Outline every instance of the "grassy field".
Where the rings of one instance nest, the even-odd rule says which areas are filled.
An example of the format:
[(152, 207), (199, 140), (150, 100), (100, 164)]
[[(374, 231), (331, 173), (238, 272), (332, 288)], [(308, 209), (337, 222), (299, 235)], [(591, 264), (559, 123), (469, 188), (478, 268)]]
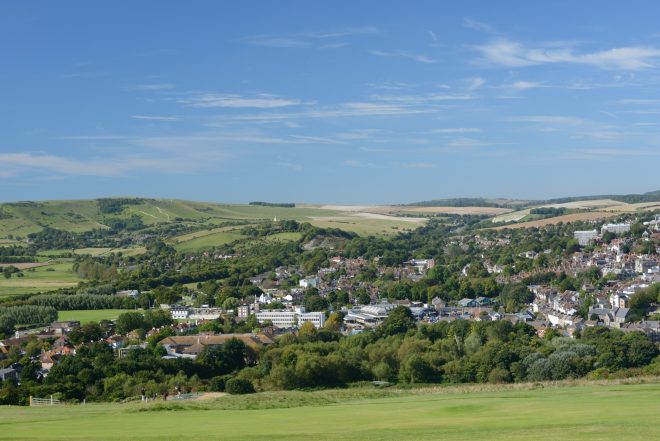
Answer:
[(94, 321), (94, 322), (98, 322), (102, 320), (114, 320), (121, 314), (128, 311), (127, 310), (111, 309), (106, 310), (80, 310), (58, 311), (58, 320), (65, 321), (71, 321), (75, 320), (79, 321), (83, 324)]
[(469, 387), (425, 390), (362, 392), (367, 398), (359, 398), (360, 391), (287, 392), (254, 395), (249, 397), (225, 396), (212, 401), (199, 401), (194, 403), (110, 404), (90, 404), (83, 406), (0, 408), (0, 440), (165, 440), (188, 439), (245, 440), (267, 439), (272, 440), (468, 440), (645, 440), (660, 439), (660, 384), (610, 384), (565, 387), (550, 387), (531, 389), (527, 386), (493, 387), (491, 391), (476, 392)]
[(76, 286), (81, 279), (72, 271), (73, 263), (68, 261), (59, 261), (46, 266), (37, 267), (32, 270), (23, 271), (24, 277), (20, 277), (14, 276), (10, 279), (0, 278), (0, 297), (4, 296), (48, 291), (60, 288)]

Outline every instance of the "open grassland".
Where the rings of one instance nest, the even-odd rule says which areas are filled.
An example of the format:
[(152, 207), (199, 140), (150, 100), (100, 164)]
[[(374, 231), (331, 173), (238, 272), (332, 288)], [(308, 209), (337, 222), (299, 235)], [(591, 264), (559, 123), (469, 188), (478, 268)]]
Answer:
[(415, 390), (359, 390), (267, 393), (248, 396), (224, 396), (216, 399), (190, 403), (110, 404), (89, 404), (85, 406), (27, 407), (0, 408), (0, 440), (165, 440), (186, 439), (248, 440), (264, 439), (275, 440), (490, 440), (645, 440), (660, 439), (660, 385), (602, 383), (567, 387), (532, 388), (528, 385), (476, 388), (472, 387), (438, 388)]
[(59, 261), (48, 265), (35, 268), (23, 272), (24, 277), (18, 277), (14, 275), (11, 279), (0, 278), (0, 297), (3, 296), (51, 291), (59, 288), (72, 287), (76, 286), (81, 279), (72, 271), (73, 262)]
[[(294, 220), (322, 226), (337, 219), (347, 220), (346, 224), (339, 223), (331, 226), (363, 234), (391, 234), (396, 232), (391, 226), (414, 228), (424, 223), (425, 219), (413, 219), (389, 215), (397, 211), (406, 210), (406, 207), (366, 206), (361, 210), (354, 206), (338, 206), (334, 208), (327, 206), (300, 205), (293, 208), (255, 205), (221, 204), (165, 199), (141, 199), (139, 203), (123, 205), (118, 213), (102, 214), (96, 200), (27, 202), (0, 204), (0, 239), (5, 244), (15, 243), (9, 237), (24, 237), (31, 233), (36, 233), (47, 227), (76, 232), (107, 228), (104, 222), (113, 219), (127, 219), (133, 216), (139, 217), (147, 226), (173, 222), (178, 222), (194, 225), (217, 225), (230, 221)], [(476, 207), (480, 214), (484, 208)], [(469, 207), (457, 209), (464, 212)], [(424, 207), (415, 207), (415, 212)], [(436, 211), (443, 207), (433, 207)], [(365, 225), (352, 227), (360, 223)], [(200, 244), (190, 245), (196, 247)]]
[(63, 321), (79, 321), (83, 324), (91, 322), (99, 322), (102, 320), (113, 320), (123, 313), (127, 310), (111, 309), (106, 310), (80, 310), (58, 311), (58, 320)]
[(203, 232), (198, 232), (183, 236), (180, 236), (172, 240), (172, 245), (179, 251), (193, 251), (227, 244), (246, 237), (235, 227), (229, 227), (227, 228), (220, 228), (209, 231), (205, 231), (206, 234), (197, 234)]

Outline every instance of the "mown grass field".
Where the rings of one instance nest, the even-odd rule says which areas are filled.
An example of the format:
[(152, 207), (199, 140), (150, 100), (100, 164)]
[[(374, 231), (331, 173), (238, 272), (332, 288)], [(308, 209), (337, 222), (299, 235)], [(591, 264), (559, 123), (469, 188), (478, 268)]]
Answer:
[(76, 286), (81, 279), (72, 271), (73, 262), (68, 261), (62, 261), (28, 270), (23, 271), (24, 277), (17, 277), (15, 274), (11, 279), (0, 278), (0, 297), (5, 296), (55, 290), (59, 288), (70, 287)]
[(92, 322), (99, 322), (102, 320), (114, 320), (121, 314), (128, 311), (127, 310), (111, 309), (105, 310), (80, 310), (58, 311), (58, 320), (63, 321), (72, 321), (76, 320), (81, 322), (81, 324)]
[(381, 441), (422, 440), (649, 440), (660, 439), (660, 384), (625, 384), (607, 383), (564, 387), (527, 388), (519, 386), (496, 388), (481, 392), (469, 387), (425, 390), (339, 391), (266, 393), (247, 397), (225, 396), (212, 401), (190, 403), (112, 404), (90, 404), (83, 406), (0, 408), (0, 440), (169, 440), (192, 439), (237, 440), (377, 440)]

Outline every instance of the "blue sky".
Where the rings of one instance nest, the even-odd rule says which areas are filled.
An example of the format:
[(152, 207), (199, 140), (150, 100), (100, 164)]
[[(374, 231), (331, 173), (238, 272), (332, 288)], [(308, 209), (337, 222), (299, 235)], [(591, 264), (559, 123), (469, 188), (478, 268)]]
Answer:
[(23, 2), (3, 2), (0, 18), (0, 200), (55, 199), (126, 195), (232, 202), (257, 200), (332, 203), (401, 203), (436, 198), (466, 196), (540, 198), (590, 194), (641, 192), (660, 189), (660, 24), (660, 4), (653, 2), (555, 1), (461, 2), (325, 1), (155, 2)]

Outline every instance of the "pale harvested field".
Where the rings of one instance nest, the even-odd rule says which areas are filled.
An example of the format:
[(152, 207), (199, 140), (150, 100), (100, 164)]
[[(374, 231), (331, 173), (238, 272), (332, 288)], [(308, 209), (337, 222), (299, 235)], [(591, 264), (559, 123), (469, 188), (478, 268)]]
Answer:
[(547, 207), (557, 208), (576, 209), (589, 209), (611, 207), (626, 205), (628, 205), (622, 202), (609, 199), (594, 199), (596, 200), (575, 201), (566, 203), (543, 205), (534, 208)]
[(651, 210), (660, 209), (660, 202), (645, 202), (647, 203), (626, 204), (622, 204), (613, 206), (609, 206), (602, 209), (604, 211), (627, 212), (634, 212), (644, 210)]
[(371, 219), (387, 220), (404, 222), (415, 223), (420, 224), (426, 222), (426, 218), (403, 217), (399, 217), (386, 215), (382, 214), (367, 212), (357, 212), (352, 215), (356, 217), (361, 217)]
[(27, 263), (0, 263), (0, 268), (12, 266), (20, 270), (39, 267), (46, 266), (50, 264), (50, 262), (29, 262)]
[(326, 205), (316, 207), (327, 210), (339, 211), (349, 213), (365, 213), (388, 214), (396, 212), (417, 213), (444, 214), (473, 215), (497, 215), (513, 211), (513, 209), (492, 207), (462, 207), (440, 206), (398, 206), (376, 205)]
[(617, 216), (619, 213), (597, 212), (587, 212), (583, 213), (577, 213), (533, 221), (519, 223), (496, 227), (493, 229), (500, 230), (510, 228), (531, 228), (540, 227), (548, 225), (554, 225), (560, 223), (567, 223), (579, 221), (586, 221), (606, 219)]
[(459, 215), (498, 215), (510, 212), (514, 210), (508, 208), (488, 207), (460, 207), (438, 206), (430, 206), (426, 207), (422, 206), (417, 207), (409, 206), (404, 207), (389, 207), (394, 211), (418, 213), (456, 214)]

